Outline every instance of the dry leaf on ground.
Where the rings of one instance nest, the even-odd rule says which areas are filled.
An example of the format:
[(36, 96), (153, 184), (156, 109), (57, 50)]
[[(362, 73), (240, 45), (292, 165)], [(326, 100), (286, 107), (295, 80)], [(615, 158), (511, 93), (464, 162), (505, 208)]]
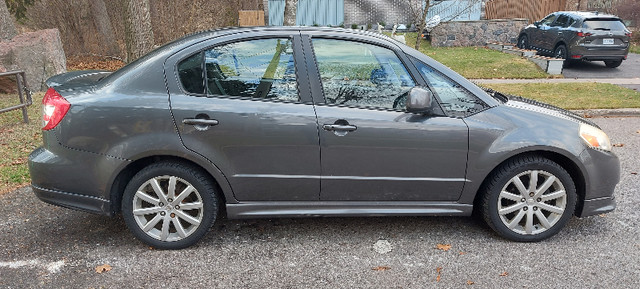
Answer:
[(503, 277), (508, 276), (508, 272), (504, 271), (506, 272), (501, 273), (499, 276)]
[(476, 282), (474, 282), (470, 280), (468, 280), (467, 283), (467, 285), (472, 285)]
[(98, 266), (95, 269), (96, 272), (100, 274), (106, 272), (110, 271), (113, 268), (110, 265), (106, 264)]
[(438, 267), (436, 268), (437, 274), (438, 274), (436, 278), (436, 282), (439, 282), (441, 278), (441, 273), (442, 267)]
[(617, 144), (613, 144), (613, 147), (622, 147), (625, 145), (623, 143), (619, 143)]
[(464, 255), (467, 253), (462, 251), (461, 251), (460, 250), (459, 255)]
[(453, 247), (449, 244), (437, 244), (436, 246), (436, 250), (437, 249), (445, 251), (447, 251)]
[(390, 268), (392, 267), (384, 266), (380, 266), (372, 268), (372, 270), (377, 271), (384, 271), (392, 269)]

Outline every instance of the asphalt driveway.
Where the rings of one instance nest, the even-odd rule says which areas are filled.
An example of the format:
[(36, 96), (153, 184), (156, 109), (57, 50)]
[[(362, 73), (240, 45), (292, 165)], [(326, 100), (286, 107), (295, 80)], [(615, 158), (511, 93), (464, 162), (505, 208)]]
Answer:
[[(622, 163), (622, 178), (616, 193), (619, 209), (606, 215), (571, 220), (567, 227), (552, 239), (538, 243), (515, 243), (499, 238), (483, 224), (471, 218), (423, 217), (373, 218), (335, 218), (220, 221), (197, 246), (179, 251), (165, 251), (153, 250), (136, 241), (126, 229), (121, 218), (110, 218), (82, 213), (45, 204), (36, 199), (28, 187), (0, 195), (0, 288), (140, 288), (145, 287), (184, 288), (640, 288), (640, 202), (638, 198), (640, 190), (640, 118), (597, 118), (596, 122), (609, 134)], [(102, 273), (96, 273), (96, 267), (109, 264)]]
[[(630, 53), (628, 55), (628, 59), (624, 61), (618, 68), (611, 69), (606, 67), (602, 61), (589, 62), (585, 61), (573, 63), (563, 69), (563, 74), (565, 78), (590, 79), (606, 78), (611, 79), (640, 78), (640, 55), (636, 54)], [(640, 85), (634, 84), (623, 84), (622, 86), (637, 90), (640, 89)]]

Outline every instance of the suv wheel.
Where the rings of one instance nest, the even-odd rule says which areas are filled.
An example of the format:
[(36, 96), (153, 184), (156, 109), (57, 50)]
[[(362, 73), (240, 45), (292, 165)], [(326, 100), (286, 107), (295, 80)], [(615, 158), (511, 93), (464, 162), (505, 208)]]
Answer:
[(215, 186), (210, 177), (201, 171), (185, 164), (169, 162), (161, 162), (146, 167), (134, 176), (125, 189), (122, 202), (122, 211), (125, 222), (132, 233), (139, 239), (150, 246), (160, 249), (181, 249), (195, 244), (209, 229), (215, 220), (218, 209), (218, 203)]
[(622, 62), (622, 60), (616, 60), (612, 61), (605, 61), (605, 65), (610, 68), (615, 68), (620, 66)]
[(539, 241), (551, 237), (562, 229), (574, 213), (577, 196), (575, 186), (571, 177), (560, 165), (548, 159), (534, 156), (517, 158), (508, 162), (494, 172), (489, 179), (481, 203), (482, 215), (487, 224), (501, 236), (514, 241), (527, 242)]
[(568, 57), (568, 54), (566, 46), (561, 44), (562, 45), (557, 46), (555, 50), (554, 51), (554, 55), (556, 58), (565, 59), (565, 61)]
[(529, 49), (528, 41), (528, 37), (526, 35), (522, 35), (518, 40), (518, 42), (517, 47), (521, 49)]

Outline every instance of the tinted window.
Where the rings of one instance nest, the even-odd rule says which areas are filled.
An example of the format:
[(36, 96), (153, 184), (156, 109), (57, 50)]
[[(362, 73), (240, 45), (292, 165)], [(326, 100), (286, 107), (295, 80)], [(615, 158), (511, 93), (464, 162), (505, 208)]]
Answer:
[(233, 43), (220, 46), (204, 51), (204, 58), (206, 70), (206, 85), (208, 94), (280, 100), (287, 101), (298, 101), (297, 84), (293, 56), (293, 52), (290, 39), (262, 39)]
[(202, 53), (198, 53), (186, 59), (179, 63), (178, 68), (178, 73), (184, 90), (191, 93), (202, 94), (204, 93), (204, 78), (202, 66)]
[(333, 104), (366, 107), (405, 109), (399, 101), (408, 90), (415, 85), (407, 70), (395, 53), (388, 49), (374, 45), (350, 41), (322, 39), (313, 39), (313, 44), (323, 87), (326, 103)]
[(569, 27), (572, 23), (572, 18), (571, 18), (567, 15), (560, 15), (556, 21), (553, 25), (553, 26), (567, 28), (565, 27)]
[(616, 19), (586, 19), (583, 24), (583, 28), (592, 30), (615, 31), (622, 31), (627, 30), (625, 26), (620, 20)]
[(459, 117), (473, 114), (488, 108), (486, 104), (471, 93), (458, 84), (434, 69), (420, 61), (414, 58), (414, 60), (418, 69), (429, 83), (432, 89), (440, 100), (442, 108), (450, 115)]
[(542, 20), (540, 21), (541, 25), (551, 25), (551, 22), (552, 24), (556, 17), (556, 15), (554, 14), (552, 14), (546, 17)]

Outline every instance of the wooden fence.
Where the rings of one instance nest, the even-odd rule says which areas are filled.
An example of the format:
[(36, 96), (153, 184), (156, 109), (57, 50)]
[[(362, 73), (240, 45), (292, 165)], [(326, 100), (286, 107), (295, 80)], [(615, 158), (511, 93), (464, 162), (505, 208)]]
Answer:
[(565, 10), (567, 0), (490, 0), (486, 2), (485, 11), (485, 15), (486, 19), (505, 19), (522, 18), (529, 19), (530, 23), (541, 19), (552, 12), (561, 11)]
[(265, 25), (265, 21), (264, 12), (263, 10), (239, 10), (238, 26), (263, 26)]

